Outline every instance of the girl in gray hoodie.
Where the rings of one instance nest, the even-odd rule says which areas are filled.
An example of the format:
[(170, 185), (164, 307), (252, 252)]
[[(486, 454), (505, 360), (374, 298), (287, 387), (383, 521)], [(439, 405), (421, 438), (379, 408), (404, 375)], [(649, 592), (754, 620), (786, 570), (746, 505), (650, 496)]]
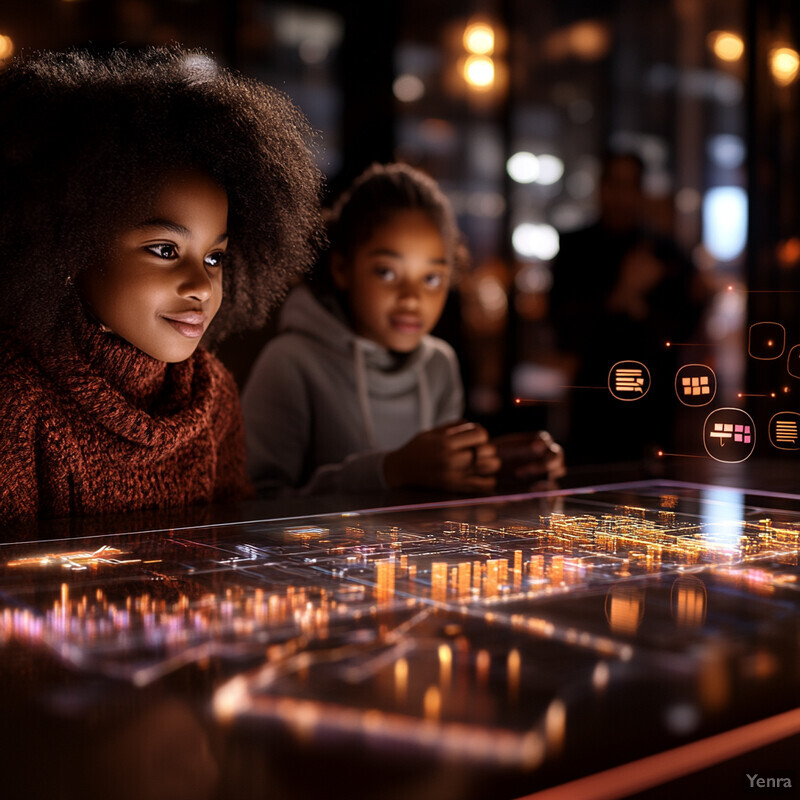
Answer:
[(400, 163), (370, 166), (335, 204), (329, 219), (330, 248), (327, 261), (311, 280), (293, 289), (282, 310), (277, 336), (269, 342), (255, 363), (242, 397), (250, 475), (260, 490), (308, 493), (351, 492), (413, 485), (460, 492), (491, 490), (500, 461), (484, 427), (463, 420), (463, 390), (456, 356), (449, 344), (430, 335), (444, 308), (453, 271), (464, 252), (450, 202), (431, 178), (410, 166)]

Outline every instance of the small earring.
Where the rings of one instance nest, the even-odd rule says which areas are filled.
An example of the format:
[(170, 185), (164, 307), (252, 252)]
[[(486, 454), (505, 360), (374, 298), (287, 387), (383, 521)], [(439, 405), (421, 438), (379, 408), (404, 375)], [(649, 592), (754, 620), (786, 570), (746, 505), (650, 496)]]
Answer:
[(101, 332), (108, 334), (109, 333), (113, 333), (112, 328), (101, 322), (100, 324), (100, 328)]
[(74, 281), (72, 276), (68, 275), (65, 280), (65, 286), (72, 288), (74, 285)]

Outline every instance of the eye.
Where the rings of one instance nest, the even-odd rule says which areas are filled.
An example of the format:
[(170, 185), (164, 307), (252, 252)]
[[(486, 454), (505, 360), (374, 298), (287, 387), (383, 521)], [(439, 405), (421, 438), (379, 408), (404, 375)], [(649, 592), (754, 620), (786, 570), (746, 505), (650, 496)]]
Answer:
[(444, 276), (440, 273), (431, 273), (426, 275), (424, 279), (425, 286), (429, 288), (440, 288), (444, 283)]
[(393, 282), (396, 278), (396, 273), (393, 268), (386, 266), (379, 265), (374, 268), (374, 273), (381, 281), (388, 282)]
[(211, 253), (205, 257), (204, 262), (207, 266), (214, 267), (219, 267), (223, 266), (225, 259), (225, 251), (216, 251)]
[(178, 257), (177, 248), (174, 244), (164, 243), (160, 243), (144, 247), (147, 251), (159, 258), (167, 260), (172, 260)]

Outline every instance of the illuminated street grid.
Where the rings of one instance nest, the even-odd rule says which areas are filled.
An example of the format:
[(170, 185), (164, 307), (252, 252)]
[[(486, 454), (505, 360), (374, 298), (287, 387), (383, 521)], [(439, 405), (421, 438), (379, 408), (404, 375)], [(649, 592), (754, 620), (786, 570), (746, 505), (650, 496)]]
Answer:
[(643, 670), (688, 672), (697, 721), (721, 711), (732, 699), (696, 676), (735, 668), (707, 643), (744, 635), (728, 620), (727, 603), (745, 600), (765, 653), (753, 669), (753, 681), (768, 677), (783, 657), (762, 629), (796, 612), (800, 516), (785, 512), (763, 517), (750, 510), (723, 522), (679, 511), (680, 491), (639, 497), (640, 504), (603, 503), (602, 495), (587, 503), (569, 496), (510, 503), (319, 517), (288, 523), (253, 523), (213, 529), (113, 536), (62, 545), (6, 545), (0, 572), (0, 642), (19, 641), (49, 650), (71, 666), (147, 685), (177, 670), (219, 661), (225, 674), (210, 698), (216, 717), (225, 722), (247, 719), (282, 725), (303, 739), (334, 733), (366, 742), (397, 742), (497, 764), (536, 767), (563, 747), (573, 697), (609, 693), (634, 662)]

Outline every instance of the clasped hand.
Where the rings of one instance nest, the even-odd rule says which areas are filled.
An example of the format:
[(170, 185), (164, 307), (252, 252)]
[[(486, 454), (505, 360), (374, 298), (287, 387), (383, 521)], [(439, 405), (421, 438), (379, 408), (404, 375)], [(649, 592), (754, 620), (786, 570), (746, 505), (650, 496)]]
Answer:
[(495, 488), (498, 478), (521, 480), (555, 480), (565, 473), (562, 449), (546, 431), (508, 434), (491, 440), (485, 428), (472, 422), (460, 421), (439, 426), (419, 434), (400, 448), (387, 454), (384, 463), (384, 477), (389, 487), (420, 486), (462, 493), (491, 491)]

